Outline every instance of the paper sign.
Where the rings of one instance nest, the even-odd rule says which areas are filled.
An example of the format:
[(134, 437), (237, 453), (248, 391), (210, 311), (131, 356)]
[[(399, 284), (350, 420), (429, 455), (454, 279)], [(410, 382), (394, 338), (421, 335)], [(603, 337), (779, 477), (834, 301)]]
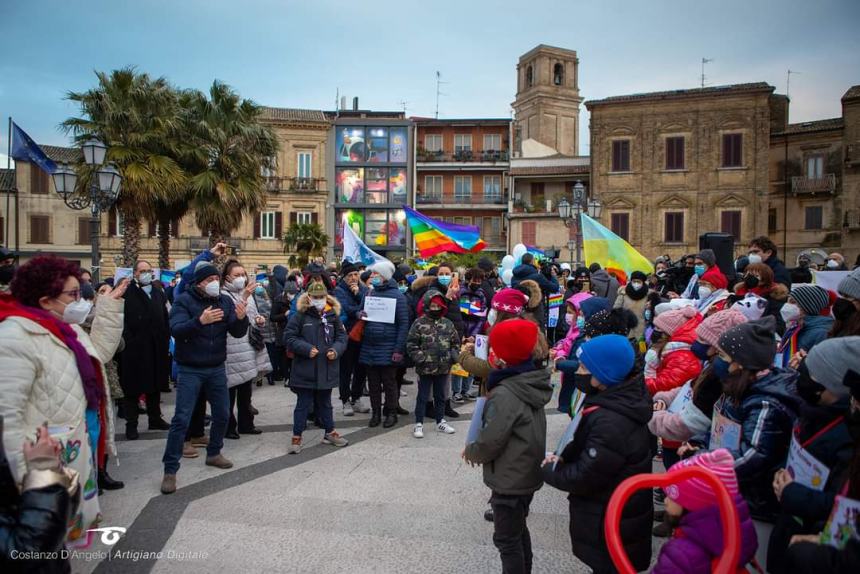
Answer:
[(776, 353), (774, 359), (773, 367), (777, 368), (782, 368), (784, 367), (783, 362), (783, 353)]
[[(571, 402), (571, 410), (574, 414), (564, 433), (557, 444), (555, 452), (556, 456), (560, 457), (568, 444), (572, 441), (576, 431), (582, 420), (582, 410), (584, 403), (585, 395), (577, 389), (574, 392)], [(557, 460), (553, 465), (553, 471), (557, 464)]]
[(667, 409), (667, 412), (675, 414), (681, 413), (685, 405), (691, 401), (692, 397), (692, 381), (688, 381), (681, 389)]
[(709, 446), (708, 450), (712, 451), (720, 448), (724, 448), (735, 452), (739, 451), (741, 436), (741, 425), (732, 421), (715, 410), (713, 417), (712, 422)]
[(805, 449), (801, 445), (794, 434), (790, 444), (788, 457), (786, 465), (786, 470), (795, 482), (814, 490), (819, 491), (823, 490), (829, 477), (830, 469), (813, 456)]
[(821, 534), (821, 543), (832, 546), (838, 549), (843, 549), (849, 540), (860, 540), (860, 533), (857, 528), (858, 518), (860, 518), (860, 501), (841, 495), (837, 495), (829, 518)]
[(133, 269), (125, 267), (120, 267), (116, 269), (114, 280), (114, 286), (117, 286), (122, 279), (127, 278), (131, 278), (133, 274)]
[(812, 270), (814, 284), (830, 291), (837, 292), (839, 283), (852, 272), (848, 271), (822, 271)]
[(488, 337), (485, 335), (475, 335), (475, 357), (484, 360), (488, 360)]
[(559, 315), (559, 307), (549, 309), (548, 315), (548, 322), (547, 324), (548, 328), (554, 328), (558, 325)]
[(475, 408), (470, 423), (466, 438), (466, 445), (470, 444), (476, 441), (483, 426), (483, 413), (486, 402), (486, 397), (479, 397), (475, 403)]
[(367, 315), (366, 320), (372, 322), (377, 322), (393, 324), (395, 319), (396, 304), (397, 300), (393, 298), (367, 296), (364, 301), (364, 310)]

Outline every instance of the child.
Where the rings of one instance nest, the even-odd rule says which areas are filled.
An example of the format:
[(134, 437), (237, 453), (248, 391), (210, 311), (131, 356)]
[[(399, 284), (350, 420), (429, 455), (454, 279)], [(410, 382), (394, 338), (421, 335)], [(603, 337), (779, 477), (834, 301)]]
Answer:
[(484, 483), (493, 491), (490, 500), (493, 513), (494, 530), (493, 541), (499, 551), (504, 573), (531, 572), (532, 564), (531, 540), (526, 521), (533, 495), (542, 486), (540, 463), (545, 453), (546, 419), (544, 408), (552, 396), (549, 371), (535, 366), (532, 354), (538, 342), (538, 326), (527, 319), (510, 319), (496, 324), (489, 333), (490, 363), (493, 368), (488, 378), (488, 398), (482, 413), (483, 427), (475, 441), (467, 445), (462, 454), (463, 459), (472, 464), (482, 464)]
[[(675, 536), (662, 547), (652, 574), (710, 574), (712, 566), (720, 557), (724, 550), (721, 519), (716, 496), (710, 484), (699, 478), (690, 478), (664, 488), (666, 495), (665, 506), (667, 515), (677, 526)], [(740, 524), (741, 551), (738, 570), (754, 558), (757, 547), (757, 537), (755, 527), (745, 500), (740, 496), (732, 455), (725, 449), (719, 449), (712, 452), (706, 452), (684, 460), (672, 466), (668, 471), (669, 475), (675, 474), (682, 469), (697, 466), (707, 469), (718, 477), (735, 501)]]
[[(413, 430), (414, 438), (423, 438), (423, 421), (427, 399), (432, 387), (435, 405), (443, 405), (448, 375), (459, 354), (460, 338), (452, 321), (445, 317), (449, 306), (443, 295), (435, 289), (429, 289), (424, 296), (421, 315), (413, 324), (408, 333), (406, 343), (406, 352), (415, 365), (419, 378), (415, 411), (416, 423)], [(434, 411), (438, 431), (447, 434), (452, 434), (456, 431), (444, 418), (444, 409), (437, 407)]]
[[(604, 536), (604, 520), (609, 499), (618, 485), (629, 476), (651, 472), (651, 436), (646, 426), (651, 416), (652, 406), (640, 374), (635, 367), (635, 353), (628, 339), (621, 335), (610, 334), (596, 337), (582, 344), (579, 353), (580, 368), (574, 383), (577, 389), (586, 394), (582, 409), (582, 418), (572, 440), (564, 448), (560, 457), (549, 454), (543, 464), (543, 478), (548, 484), (569, 493), (570, 531), (573, 553), (596, 572), (615, 572)], [(626, 504), (621, 521), (621, 530), (624, 534), (624, 547), (637, 571), (647, 569), (651, 558), (651, 526), (654, 515), (651, 492), (640, 490)]]
[[(484, 271), (478, 268), (472, 268), (465, 273), (466, 285), (460, 290), (459, 299), (460, 308), (464, 323), (464, 339), (484, 334), (486, 329), (489, 302), (482, 288), (486, 275)], [(472, 377), (452, 375), (452, 402), (459, 404), (475, 399), (478, 394), (471, 394)]]

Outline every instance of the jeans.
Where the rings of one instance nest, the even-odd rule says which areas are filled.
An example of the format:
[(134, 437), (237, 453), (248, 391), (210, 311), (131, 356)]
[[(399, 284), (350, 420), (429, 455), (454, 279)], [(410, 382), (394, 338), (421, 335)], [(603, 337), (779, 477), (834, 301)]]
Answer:
[(185, 440), (189, 441), (193, 438), (205, 437), (206, 391), (201, 388), (195, 405), (187, 432)]
[(452, 392), (455, 394), (466, 395), (469, 391), (471, 387), (472, 377), (465, 377), (454, 375), (452, 375)]
[(493, 492), (490, 501), (493, 512), (494, 522), (493, 542), (499, 551), (502, 564), (502, 573), (507, 574), (524, 574), (532, 572), (532, 551), (530, 535), (527, 525), (527, 519), (533, 495), (505, 495)]
[[(434, 399), (434, 405), (444, 405), (444, 390), (447, 380), (447, 375), (442, 374), (438, 375), (419, 375), (418, 386), (418, 390), (415, 409), (415, 417), (416, 423), (423, 423), (427, 401), (432, 387)], [(440, 423), (444, 417), (444, 408), (435, 408), (434, 411), (436, 423)]]
[(320, 390), (301, 388), (293, 388), (297, 395), (297, 403), (294, 410), (293, 425), (293, 436), (301, 436), (306, 428), (308, 418), (308, 414), (313, 404), (316, 416), (321, 422), (326, 434), (328, 434), (334, 430), (333, 410), (331, 401), (332, 389)]
[(268, 356), (273, 369), (270, 373), (266, 375), (267, 383), (268, 381), (271, 385), (274, 381), (284, 379), (282, 365), (284, 356), (286, 351), (284, 347), (280, 346), (273, 342), (269, 343), (265, 343)]
[[(248, 432), (254, 428), (254, 416), (251, 412), (252, 381), (248, 381), (229, 389), (229, 418), (227, 432)], [(238, 425), (236, 416), (234, 416), (234, 406), (237, 406), (238, 412)]]
[[(126, 420), (126, 429), (137, 429), (139, 416), (138, 409), (138, 394), (132, 394), (126, 393), (123, 399), (125, 408)], [(145, 394), (146, 406), (147, 414), (150, 424), (157, 423), (161, 420), (160, 397), (160, 392), (157, 392)]]
[(396, 366), (368, 366), (366, 369), (372, 410), (374, 414), (379, 414), (382, 410), (382, 398), (383, 392), (385, 397), (385, 414), (395, 414), (399, 403), (399, 394), (396, 381)]
[(340, 370), (339, 397), (342, 403), (358, 401), (362, 394), (366, 375), (364, 365), (360, 364), (358, 360), (361, 346), (361, 342), (356, 342), (350, 339), (343, 355), (341, 356), (339, 366)]
[(216, 367), (203, 367), (179, 366), (175, 412), (171, 422), (163, 459), (165, 474), (176, 474), (179, 470), (184, 441), (200, 390), (205, 389), (212, 415), (209, 442), (207, 448), (207, 457), (217, 456), (221, 451), (228, 420), (229, 404), (229, 395), (227, 387), (225, 366), (223, 364)]

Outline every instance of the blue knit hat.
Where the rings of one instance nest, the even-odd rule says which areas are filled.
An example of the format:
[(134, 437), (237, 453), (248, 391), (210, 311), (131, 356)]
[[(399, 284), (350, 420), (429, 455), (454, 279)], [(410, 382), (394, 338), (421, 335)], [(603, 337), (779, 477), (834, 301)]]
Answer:
[(578, 359), (600, 383), (608, 387), (616, 385), (625, 381), (632, 370), (634, 365), (635, 357), (632, 345), (626, 337), (614, 334), (598, 336), (582, 344), (577, 352)]
[(612, 303), (607, 298), (599, 297), (591, 297), (580, 302), (579, 306), (585, 320), (590, 319), (593, 315), (602, 310), (610, 310), (612, 307)]

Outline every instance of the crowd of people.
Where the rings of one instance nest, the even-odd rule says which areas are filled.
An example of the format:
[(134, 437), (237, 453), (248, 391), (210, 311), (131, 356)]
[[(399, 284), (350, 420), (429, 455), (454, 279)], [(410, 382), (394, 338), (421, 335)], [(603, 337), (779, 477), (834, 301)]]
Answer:
[[(205, 466), (230, 469), (223, 442), (261, 434), (255, 423), (254, 387), (282, 384), (297, 396), (287, 453), (301, 454), (309, 424), (323, 429), (323, 444), (345, 448), (350, 442), (335, 429), (335, 408), (344, 418), (368, 414), (368, 427), (393, 428), (412, 410), (411, 437), (424, 439), (426, 417), (440, 435), (453, 435), (458, 405), (475, 401), (480, 423), (461, 454), (466, 463), (483, 466), (484, 482), (492, 492), (485, 518), (492, 521), (503, 573), (531, 572), (533, 553), (527, 518), (534, 495), (545, 483), (568, 493), (572, 552), (595, 572), (615, 572), (603, 528), (610, 496), (626, 478), (651, 472), (659, 460), (670, 477), (691, 466), (705, 469), (718, 478), (734, 502), (741, 528), (740, 569), (749, 564), (768, 572), (857, 572), (860, 566), (860, 354), (860, 269), (845, 275), (834, 292), (813, 284), (809, 260), (790, 270), (778, 259), (777, 247), (766, 237), (757, 237), (727, 275), (710, 249), (680, 259), (657, 258), (651, 271), (620, 272), (596, 263), (578, 269), (524, 254), (506, 284), (496, 263), (486, 256), (468, 270), (444, 262), (422, 271), (388, 261), (327, 263), (319, 257), (301, 270), (277, 265), (262, 277), (227, 255), (224, 243), (199, 254), (170, 285), (160, 283), (149, 261), (137, 260), (130, 279), (93, 284), (90, 274), (62, 258), (44, 254), (18, 266), (11, 254), (0, 253), (0, 482), (4, 496), (0, 540), (7, 565), (11, 552), (87, 545), (101, 518), (99, 496), (125, 486), (107, 473), (118, 419), (125, 420), (124, 438), (137, 441), (143, 413), (151, 431), (167, 431), (161, 493), (174, 494), (181, 461), (205, 455)], [(664, 488), (634, 493), (623, 509), (619, 532), (625, 550), (638, 571), (651, 567), (653, 537), (667, 538), (653, 567), (655, 572), (707, 572), (724, 551), (717, 494), (704, 480), (684, 477)], [(547, 451), (547, 404), (570, 419), (570, 427), (554, 452)], [(401, 403), (409, 369), (418, 374), (415, 404)], [(175, 410), (169, 423), (161, 416), (161, 397), (175, 391)], [(842, 255), (832, 253), (823, 269), (847, 271)], [(68, 565), (57, 558), (42, 569), (61, 571)], [(552, 372), (561, 373), (557, 391)]]

